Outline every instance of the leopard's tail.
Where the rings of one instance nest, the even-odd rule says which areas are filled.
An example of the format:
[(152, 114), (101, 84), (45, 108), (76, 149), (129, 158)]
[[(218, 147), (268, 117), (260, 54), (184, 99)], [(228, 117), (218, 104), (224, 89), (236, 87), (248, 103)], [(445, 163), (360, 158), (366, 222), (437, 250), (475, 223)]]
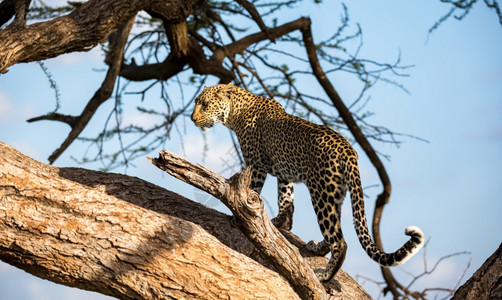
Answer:
[(405, 232), (410, 238), (403, 246), (393, 253), (386, 253), (379, 249), (370, 236), (368, 230), (364, 207), (363, 193), (357, 164), (354, 162), (351, 172), (346, 178), (350, 178), (348, 184), (349, 191), (351, 195), (351, 199), (353, 214), (354, 225), (359, 240), (363, 248), (369, 256), (372, 259), (377, 262), (382, 266), (396, 266), (402, 264), (408, 260), (418, 252), (423, 247), (425, 239), (422, 230), (415, 226), (410, 226), (406, 228)]

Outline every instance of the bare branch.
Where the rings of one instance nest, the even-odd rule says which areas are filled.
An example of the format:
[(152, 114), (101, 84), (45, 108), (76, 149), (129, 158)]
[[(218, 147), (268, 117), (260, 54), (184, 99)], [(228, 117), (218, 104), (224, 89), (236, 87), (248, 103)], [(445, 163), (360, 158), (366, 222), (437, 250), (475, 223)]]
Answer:
[(72, 128), (68, 136), (60, 147), (54, 151), (48, 159), (51, 164), (68, 148), (84, 129), (100, 105), (110, 98), (112, 92), (121, 66), (125, 44), (130, 31), (134, 22), (134, 18), (130, 18), (124, 25), (120, 26), (117, 40), (115, 46), (108, 55), (108, 61), (112, 62), (101, 86), (87, 104), (80, 116), (76, 117), (60, 115), (55, 113), (28, 120), (31, 122), (42, 120), (53, 120), (62, 121), (70, 125)]
[(73, 128), (78, 120), (79, 120), (79, 118), (75, 116), (66, 115), (58, 113), (53, 112), (46, 115), (41, 116), (28, 119), (27, 122), (34, 122), (38, 121), (45, 120), (59, 121), (67, 124), (71, 127)]
[[(465, 18), (469, 13), (478, 0), (441, 0), (441, 2), (451, 4), (451, 7), (449, 11), (435, 22), (428, 31), (428, 37), (436, 30), (440, 27), (439, 26), (445, 22), (453, 16), (457, 20), (461, 20)], [(502, 26), (502, 9), (500, 5), (497, 0), (482, 0), (489, 9), (493, 10), (496, 15), (501, 26)]]
[[(247, 36), (231, 44), (222, 47), (214, 51), (211, 60), (221, 63), (225, 57), (234, 54), (241, 53), (245, 50), (251, 45), (267, 39), (269, 38), (266, 33), (262, 32), (258, 32)], [(300, 18), (296, 20), (277, 27), (271, 28), (269, 30), (269, 34), (272, 38), (276, 38), (284, 35), (293, 31), (298, 30), (303, 27), (310, 23), (309, 19), (305, 18)]]
[(275, 42), (275, 39), (269, 31), (269, 30), (264, 23), (259, 13), (256, 9), (254, 5), (246, 0), (235, 0), (244, 8), (245, 8), (259, 27), (261, 31), (267, 35), (271, 42)]
[(430, 270), (425, 267), (423, 272), (421, 274), (414, 276), (413, 280), (408, 284), (407, 288), (409, 288), (418, 280), (424, 276), (430, 275), (431, 274), (435, 272), (437, 268), (443, 261), (453, 257), (461, 255), (470, 254), (470, 252), (462, 251), (463, 252), (458, 252), (443, 256), (437, 260), (433, 266)]

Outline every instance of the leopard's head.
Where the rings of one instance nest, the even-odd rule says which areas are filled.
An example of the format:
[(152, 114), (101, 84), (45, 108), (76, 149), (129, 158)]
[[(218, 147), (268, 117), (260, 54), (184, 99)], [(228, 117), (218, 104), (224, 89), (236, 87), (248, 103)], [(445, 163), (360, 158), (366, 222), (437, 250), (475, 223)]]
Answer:
[(195, 99), (195, 106), (191, 118), (195, 125), (205, 131), (211, 128), (214, 124), (219, 123), (226, 125), (230, 111), (231, 101), (231, 95), (234, 88), (233, 83), (221, 84), (209, 87), (205, 87), (202, 93)]

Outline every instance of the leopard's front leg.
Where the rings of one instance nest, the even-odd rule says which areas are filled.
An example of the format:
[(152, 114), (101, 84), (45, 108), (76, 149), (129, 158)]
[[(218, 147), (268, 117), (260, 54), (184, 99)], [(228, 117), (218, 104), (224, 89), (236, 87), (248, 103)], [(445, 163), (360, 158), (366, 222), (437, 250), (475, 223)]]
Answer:
[(290, 231), (292, 227), (293, 223), (294, 201), (294, 183), (278, 178), (278, 201), (279, 211), (277, 216), (271, 220), (274, 225), (278, 228)]

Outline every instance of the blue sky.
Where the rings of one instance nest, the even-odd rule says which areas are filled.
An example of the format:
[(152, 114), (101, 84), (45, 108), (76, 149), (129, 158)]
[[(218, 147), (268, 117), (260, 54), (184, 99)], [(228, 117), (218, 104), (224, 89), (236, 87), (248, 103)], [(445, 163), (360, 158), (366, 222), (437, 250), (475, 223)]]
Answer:
[[(411, 224), (421, 227), (429, 239), (426, 253), (428, 269), (442, 256), (461, 251), (469, 251), (470, 255), (461, 255), (442, 262), (434, 273), (419, 280), (413, 287), (454, 287), (470, 260), (466, 280), (500, 244), (502, 179), (502, 72), (502, 29), (494, 14), (479, 4), (461, 23), (450, 19), (427, 39), (427, 31), (449, 8), (438, 1), (352, 1), (348, 6), (351, 19), (361, 24), (364, 42), (360, 56), (380, 61), (394, 62), (400, 50), (403, 63), (415, 66), (408, 71), (410, 77), (398, 79), (409, 90), (410, 95), (388, 84), (379, 84), (370, 91), (371, 101), (368, 107), (374, 114), (371, 122), (425, 139), (430, 142), (408, 139), (399, 147), (375, 143), (377, 150), (391, 156), (391, 161), (384, 161), (393, 185), (392, 201), (385, 208), (381, 226), (381, 233), (386, 251), (393, 251), (405, 242), (404, 229)], [(25, 123), (26, 119), (54, 110), (54, 95), (38, 64), (21, 64), (11, 67), (8, 73), (0, 76), (0, 140), (43, 162), (61, 143), (69, 131), (68, 126), (49, 122)], [(99, 85), (104, 75), (91, 70), (103, 67), (101, 54), (97, 51), (62, 56), (45, 62), (60, 87), (63, 113), (78, 114)], [(0, 262), (0, 289), (7, 299), (81, 299), (102, 297), (96, 294), (59, 286), (32, 276)], [(164, 147), (182, 155), (195, 162), (201, 162), (217, 171), (224, 170), (223, 160), (231, 158), (231, 142), (226, 129), (218, 125), (206, 134), (209, 150), (207, 158), (202, 156), (203, 138), (199, 130), (187, 123), (184, 150), (175, 134)], [(342, 226), (349, 248), (343, 269), (354, 277), (359, 275), (380, 280), (379, 269), (361, 249), (352, 226), (350, 205), (344, 204)], [(338, 1), (326, 1), (322, 6), (306, 5), (281, 16), (280, 20), (289, 21), (308, 14), (313, 20), (314, 39), (320, 40), (331, 35), (338, 25), (341, 7)], [(222, 205), (157, 170), (144, 159), (137, 159), (127, 173), (147, 180), (222, 210)], [(305, 240), (319, 239), (320, 235), (305, 187), (299, 184), (296, 188), (296, 206), (293, 231)], [(368, 216), (371, 220), (375, 199), (381, 188), (371, 186), (379, 183), (375, 172), (357, 145), (360, 155), (360, 166), (365, 193)], [(405, 284), (411, 279), (407, 273), (420, 274), (424, 268), (423, 251), (405, 265), (393, 269), (395, 275)], [(338, 75), (331, 80), (342, 97), (349, 103), (359, 92), (351, 79)], [(77, 166), (71, 157), (82, 153), (84, 144), (74, 143), (56, 163), (56, 167)], [(270, 176), (262, 194), (275, 212), (276, 182)], [(100, 128), (110, 104), (105, 104), (103, 112), (94, 117), (84, 135)], [(373, 296), (379, 295), (375, 284), (360, 280)], [(132, 113), (127, 118), (140, 122), (150, 122)], [(322, 92), (318, 85), (311, 87)]]

